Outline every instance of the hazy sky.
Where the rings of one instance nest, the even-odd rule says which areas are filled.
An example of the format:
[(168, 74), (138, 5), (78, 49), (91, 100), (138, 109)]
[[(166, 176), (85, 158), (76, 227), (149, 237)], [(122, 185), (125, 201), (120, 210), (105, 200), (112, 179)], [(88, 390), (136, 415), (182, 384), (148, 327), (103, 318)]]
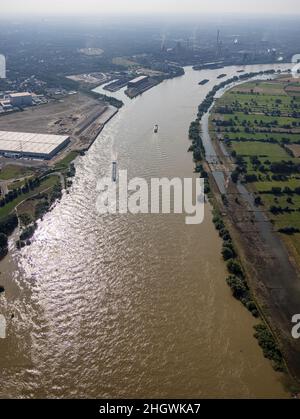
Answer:
[(233, 13), (263, 13), (300, 14), (300, 0), (1, 0), (1, 14), (15, 14), (19, 13), (34, 14), (41, 14), (45, 13), (58, 14), (62, 13), (66, 14), (83, 13), (87, 14), (116, 13), (150, 13), (202, 13), (222, 13), (226, 12)]

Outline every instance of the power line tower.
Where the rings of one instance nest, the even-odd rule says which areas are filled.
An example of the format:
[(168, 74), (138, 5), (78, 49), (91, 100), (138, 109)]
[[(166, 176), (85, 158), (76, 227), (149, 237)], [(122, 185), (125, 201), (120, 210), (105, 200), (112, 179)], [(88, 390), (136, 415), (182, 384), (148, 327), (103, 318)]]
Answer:
[(166, 49), (166, 35), (164, 34), (162, 34), (161, 39), (161, 50), (163, 53)]
[(190, 39), (188, 36), (186, 40), (186, 45), (188, 51), (190, 48)]
[(218, 59), (221, 55), (222, 51), (222, 43), (220, 30), (218, 28), (217, 35), (217, 51), (216, 53)]

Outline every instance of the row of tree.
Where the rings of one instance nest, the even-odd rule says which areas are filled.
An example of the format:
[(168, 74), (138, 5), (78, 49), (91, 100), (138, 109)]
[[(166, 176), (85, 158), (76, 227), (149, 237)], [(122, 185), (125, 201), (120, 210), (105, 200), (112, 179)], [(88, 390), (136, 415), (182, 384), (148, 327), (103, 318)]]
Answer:
[(199, 105), (198, 110), (198, 118), (200, 119), (210, 108), (214, 101), (214, 98), (217, 92), (222, 89), (228, 85), (254, 77), (261, 75), (273, 74), (276, 72), (273, 70), (269, 70), (265, 71), (246, 73), (239, 76), (235, 76), (227, 80), (222, 82), (214, 87), (207, 95), (203, 102)]
[(7, 204), (11, 202), (21, 195), (29, 193), (29, 192), (34, 190), (38, 187), (39, 187), (41, 182), (39, 178), (33, 178), (35, 179), (30, 179), (26, 181), (26, 183), (22, 187), (14, 189), (8, 192), (9, 193), (5, 195), (5, 197), (0, 200), (0, 207), (4, 207)]
[(0, 221), (0, 258), (2, 258), (7, 255), (8, 249), (8, 236), (10, 236), (18, 225), (18, 219), (16, 215), (12, 214)]
[(205, 157), (205, 151), (200, 133), (200, 125), (199, 120), (195, 120), (190, 124), (189, 133), (189, 138), (192, 142), (192, 146), (188, 150), (193, 152), (193, 158), (195, 162), (197, 162), (202, 161)]

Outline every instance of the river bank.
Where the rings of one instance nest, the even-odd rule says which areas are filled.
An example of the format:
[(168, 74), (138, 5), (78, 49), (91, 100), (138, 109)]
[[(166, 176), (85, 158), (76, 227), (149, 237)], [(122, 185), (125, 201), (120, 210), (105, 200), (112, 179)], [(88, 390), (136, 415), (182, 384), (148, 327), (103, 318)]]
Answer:
[[(299, 382), (300, 373), (298, 360), (300, 351), (299, 342), (291, 337), (292, 324), (291, 320), (293, 315), (299, 311), (300, 294), (299, 289), (299, 277), (296, 266), (292, 263), (285, 247), (277, 235), (273, 230), (269, 221), (254, 205), (254, 199), (248, 191), (240, 184), (235, 185), (230, 176), (234, 169), (234, 163), (224, 148), (219, 143), (215, 135), (213, 143), (215, 161), (209, 161), (209, 168), (211, 181), (215, 186), (213, 187), (215, 202), (220, 211), (228, 229), (233, 237), (244, 267), (247, 273), (247, 280), (254, 296), (259, 305), (262, 317), (271, 328), (276, 337), (287, 364), (291, 376)], [(202, 125), (203, 136), (211, 142), (208, 119), (207, 114)], [(218, 184), (214, 171), (223, 174), (222, 189)]]
[[(18, 227), (18, 239), (16, 245), (19, 249), (31, 244), (31, 240), (37, 227), (37, 221), (43, 218), (46, 213), (52, 209), (54, 203), (60, 200), (63, 190), (68, 190), (72, 184), (72, 179), (75, 175), (75, 168), (73, 162), (78, 156), (88, 151), (100, 134), (105, 126), (117, 113), (118, 109), (105, 103), (99, 103), (98, 94), (90, 92), (73, 95), (64, 100), (54, 102), (45, 106), (27, 110), (12, 118), (11, 115), (2, 116), (0, 123), (0, 129), (8, 129), (30, 132), (31, 130), (71, 135), (69, 145), (49, 161), (41, 160), (16, 159), (0, 157), (1, 162), (0, 185), (2, 196), (0, 200), (0, 233), (2, 239), (0, 245), (0, 258), (4, 257), (8, 250), (8, 238), (13, 232)], [(55, 181), (55, 178), (60, 178), (60, 182)], [(73, 100), (75, 95), (77, 101)]]

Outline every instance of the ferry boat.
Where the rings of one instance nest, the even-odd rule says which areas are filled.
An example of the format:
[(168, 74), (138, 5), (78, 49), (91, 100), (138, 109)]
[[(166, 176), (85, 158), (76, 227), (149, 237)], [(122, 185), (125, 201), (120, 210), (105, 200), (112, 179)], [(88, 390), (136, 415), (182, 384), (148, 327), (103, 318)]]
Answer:
[(112, 164), (112, 181), (115, 182), (117, 181), (117, 163), (115, 160)]
[(209, 81), (209, 79), (205, 79), (201, 81), (197, 84), (201, 85), (204, 85), (208, 83)]

